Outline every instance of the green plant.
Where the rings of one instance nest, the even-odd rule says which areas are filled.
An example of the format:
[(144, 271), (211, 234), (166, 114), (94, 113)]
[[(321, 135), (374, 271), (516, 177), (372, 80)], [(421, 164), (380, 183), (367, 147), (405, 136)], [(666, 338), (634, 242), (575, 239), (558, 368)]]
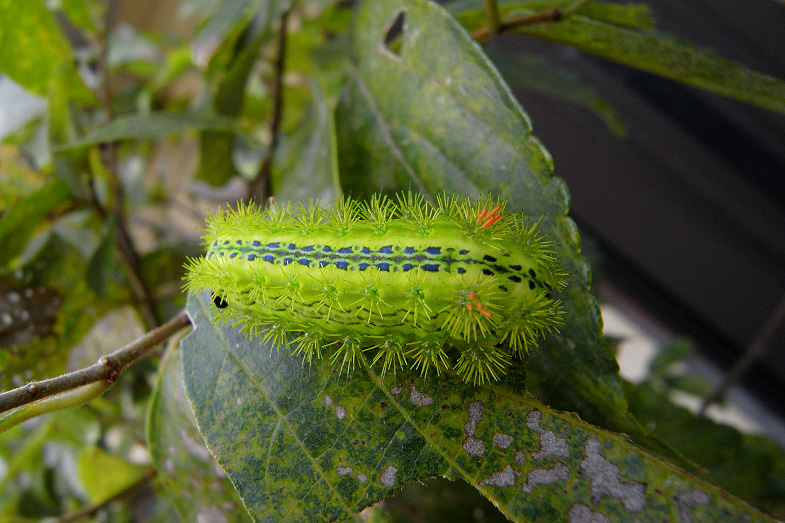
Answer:
[[(532, 133), (532, 123), (478, 43), (502, 32), (518, 32), (554, 41), (779, 112), (785, 112), (785, 83), (656, 32), (646, 6), (580, 0), (454, 2), (445, 9), (427, 0), (301, 1), (187, 0), (179, 7), (193, 29), (140, 32), (107, 23), (123, 5), (92, 0), (65, 1), (56, 6), (0, 1), (1, 104), (20, 103), (27, 115), (6, 132), (0, 156), (0, 294), (2, 298), (0, 426), (0, 519), (20, 520), (64, 515), (71, 520), (103, 513), (118, 520), (138, 495), (156, 500), (154, 518), (170, 518), (176, 510), (184, 521), (219, 515), (232, 520), (334, 520), (350, 518), (411, 483), (433, 477), (465, 480), (510, 519), (523, 520), (771, 518), (741, 498), (776, 516), (784, 514), (785, 468), (782, 449), (680, 411), (667, 400), (666, 375), (656, 368), (650, 384), (623, 384), (611, 346), (601, 335), (601, 319), (575, 225), (567, 215), (570, 200), (564, 182), (553, 175), (552, 158)], [(341, 360), (297, 358), (229, 324), (215, 323), (212, 293), (183, 293), (186, 258), (200, 256), (199, 233), (208, 211), (234, 200), (333, 203), (341, 193), (380, 204), (379, 196), (408, 190), (433, 199), (443, 191), (505, 199), (508, 210), (538, 220), (537, 232), (546, 236), (568, 282), (555, 292), (562, 305), (561, 325), (494, 384), (468, 385), (451, 369), (425, 375), (393, 366), (385, 372), (359, 357), (351, 374), (341, 373)], [(693, 444), (703, 436), (736, 445), (733, 463), (752, 462), (764, 481), (743, 481)], [(622, 128), (612, 109), (573, 77), (551, 76), (561, 93), (595, 109), (615, 132)], [(404, 502), (399, 499), (364, 515), (384, 521)], [(311, 206), (301, 218), (302, 228), (319, 212)], [(655, 411), (668, 407), (673, 417), (658, 422)], [(153, 349), (168, 338), (168, 348), (160, 359)], [(546, 61), (535, 59), (528, 64), (552, 73)], [(691, 443), (677, 437), (681, 429), (696, 434)]]

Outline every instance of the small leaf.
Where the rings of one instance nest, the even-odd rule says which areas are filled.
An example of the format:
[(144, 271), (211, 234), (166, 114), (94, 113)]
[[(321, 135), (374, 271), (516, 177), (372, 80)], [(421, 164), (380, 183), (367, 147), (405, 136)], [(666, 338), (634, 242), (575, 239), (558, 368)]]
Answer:
[(98, 246), (89, 261), (87, 269), (86, 277), (88, 285), (92, 291), (102, 298), (106, 298), (108, 294), (108, 289), (109, 283), (115, 272), (115, 262), (117, 258), (117, 243), (116, 232), (114, 224), (110, 222), (106, 224), (105, 233)]
[(660, 349), (649, 365), (649, 369), (652, 374), (662, 374), (666, 372), (668, 368), (676, 363), (684, 361), (694, 352), (695, 348), (694, 344), (690, 339), (683, 338), (672, 341)]
[(194, 130), (210, 129), (243, 134), (239, 126), (233, 119), (213, 114), (200, 112), (162, 112), (156, 113), (123, 116), (116, 118), (106, 125), (90, 131), (85, 137), (72, 143), (60, 146), (56, 150), (61, 151), (101, 143), (146, 138), (151, 139), (160, 138), (166, 135)]
[(180, 336), (171, 340), (167, 351), (161, 363), (156, 387), (150, 402), (147, 419), (147, 434), (150, 451), (158, 474), (167, 496), (175, 505), (183, 521), (198, 521), (209, 515), (223, 516), (222, 521), (248, 521), (249, 517), (226, 474), (204, 445), (185, 394), (180, 356)]
[(5, 214), (19, 202), (34, 191), (41, 188), (48, 180), (48, 176), (29, 167), (23, 156), (22, 151), (14, 146), (0, 143), (0, 215)]
[(22, 200), (12, 209), (3, 214), (0, 220), (0, 262), (0, 270), (7, 266), (23, 250), (31, 236), (42, 223), (50, 212), (70, 198), (70, 191), (68, 185), (59, 179), (55, 179)]
[(150, 471), (149, 467), (133, 464), (125, 459), (110, 454), (96, 446), (85, 449), (79, 456), (79, 477), (92, 503), (97, 504), (102, 503), (131, 486), (150, 476)]

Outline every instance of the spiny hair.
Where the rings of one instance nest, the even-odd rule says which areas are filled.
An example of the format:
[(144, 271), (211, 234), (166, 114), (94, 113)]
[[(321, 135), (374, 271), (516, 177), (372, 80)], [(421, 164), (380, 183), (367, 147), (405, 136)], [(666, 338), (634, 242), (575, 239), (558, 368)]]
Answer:
[(453, 370), (470, 383), (480, 385), (500, 379), (515, 358), (521, 358), (564, 323), (563, 307), (557, 296), (564, 288), (567, 274), (560, 266), (553, 242), (541, 234), (541, 219), (533, 221), (508, 210), (508, 201), (490, 196), (478, 199), (440, 194), (434, 203), (417, 193), (403, 193), (391, 198), (377, 194), (364, 203), (344, 197), (327, 209), (312, 201), (295, 205), (273, 201), (266, 209), (252, 202), (217, 211), (208, 218), (204, 238), (207, 255), (187, 260), (185, 288), (191, 292), (208, 291), (215, 306), (215, 321), (240, 325), (249, 337), (259, 337), (274, 349), (288, 347), (307, 364), (325, 357), (342, 372), (351, 372), (360, 365), (380, 366), (381, 376), (411, 368), (425, 375)]

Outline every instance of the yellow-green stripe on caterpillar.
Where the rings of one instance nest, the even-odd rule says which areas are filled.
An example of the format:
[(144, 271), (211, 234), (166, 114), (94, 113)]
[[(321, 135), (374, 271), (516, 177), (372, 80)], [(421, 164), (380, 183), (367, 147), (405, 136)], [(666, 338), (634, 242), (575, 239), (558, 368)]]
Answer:
[(502, 377), (514, 357), (522, 357), (545, 334), (562, 324), (561, 304), (552, 294), (565, 284), (550, 244), (518, 214), (505, 212), (506, 203), (489, 198), (478, 201), (443, 196), (435, 205), (410, 192), (394, 200), (376, 196), (365, 204), (346, 198), (327, 210), (312, 204), (297, 207), (273, 205), (263, 210), (251, 203), (209, 217), (205, 234), (206, 256), (189, 260), (185, 285), (191, 291), (211, 290), (217, 320), (241, 323), (247, 332), (279, 347), (290, 345), (309, 362), (329, 353), (331, 362), (351, 371), (366, 352), (373, 355), (371, 365), (381, 361), (381, 374), (411, 365), (422, 373), (452, 368), (468, 382), (483, 384)]

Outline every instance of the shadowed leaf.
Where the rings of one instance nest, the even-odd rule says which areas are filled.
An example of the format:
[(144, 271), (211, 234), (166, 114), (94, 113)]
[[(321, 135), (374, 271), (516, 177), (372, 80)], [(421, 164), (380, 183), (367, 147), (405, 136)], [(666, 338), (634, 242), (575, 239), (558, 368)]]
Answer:
[[(572, 46), (595, 55), (774, 111), (785, 113), (785, 81), (752, 70), (740, 63), (724, 59), (711, 50), (697, 48), (670, 35), (643, 28), (619, 26), (610, 21), (593, 17), (592, 11), (582, 10), (577, 14), (557, 23), (544, 23), (518, 27), (513, 31)], [(469, 31), (485, 26), (484, 12), (480, 7), (455, 14)], [(525, 2), (511, 2), (502, 6), (502, 20), (536, 13), (538, 9)]]
[(221, 521), (249, 521), (250, 519), (227, 476), (204, 445), (185, 394), (180, 356), (180, 341), (182, 335), (170, 340), (169, 349), (161, 363), (156, 387), (150, 402), (147, 420), (147, 434), (150, 451), (161, 482), (167, 496), (175, 505), (183, 521), (194, 521), (222, 517)]

